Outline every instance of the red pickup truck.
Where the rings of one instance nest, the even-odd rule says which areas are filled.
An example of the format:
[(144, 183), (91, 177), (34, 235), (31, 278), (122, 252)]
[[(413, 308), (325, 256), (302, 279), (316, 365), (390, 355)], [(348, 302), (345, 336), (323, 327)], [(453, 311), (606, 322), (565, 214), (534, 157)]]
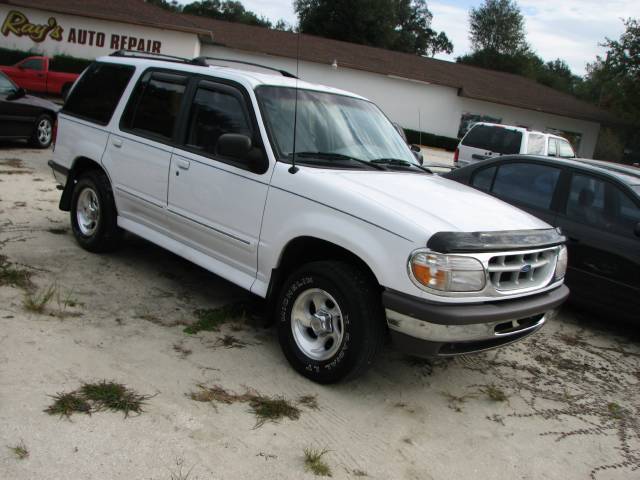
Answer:
[(41, 56), (32, 56), (25, 59), (12, 66), (0, 66), (0, 70), (12, 79), (18, 86), (23, 88), (28, 91), (48, 94), (53, 95), (59, 95), (64, 97), (80, 74), (59, 72), (50, 70), (50, 58)]

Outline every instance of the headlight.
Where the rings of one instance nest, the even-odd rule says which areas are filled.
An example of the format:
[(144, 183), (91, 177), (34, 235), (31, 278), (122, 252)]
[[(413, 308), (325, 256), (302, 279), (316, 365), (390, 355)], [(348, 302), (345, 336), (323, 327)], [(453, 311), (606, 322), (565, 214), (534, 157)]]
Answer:
[(566, 273), (568, 261), (568, 252), (566, 246), (562, 246), (559, 251), (557, 260), (556, 265), (556, 269), (554, 275), (554, 281), (557, 281), (563, 279)]
[(479, 260), (469, 257), (419, 251), (413, 253), (409, 261), (410, 274), (416, 283), (427, 288), (447, 292), (470, 292), (482, 290), (485, 286), (486, 278), (484, 267)]

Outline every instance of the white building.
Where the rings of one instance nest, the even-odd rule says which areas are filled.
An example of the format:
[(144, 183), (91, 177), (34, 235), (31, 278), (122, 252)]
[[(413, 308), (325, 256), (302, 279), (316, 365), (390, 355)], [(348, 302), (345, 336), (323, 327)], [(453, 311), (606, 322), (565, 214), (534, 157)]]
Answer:
[(482, 120), (522, 126), (538, 130), (555, 132), (572, 139), (581, 157), (593, 156), (601, 123), (616, 122), (609, 114), (592, 105), (519, 76), (370, 47), (305, 35), (297, 36), (291, 33), (197, 17), (172, 13), (138, 0), (0, 0), (0, 48), (27, 50), (50, 56), (62, 54), (91, 59), (121, 49), (127, 49), (187, 57), (206, 56), (240, 59), (289, 70), (305, 80), (328, 85), (355, 92), (374, 101), (394, 120), (405, 128), (455, 138), (473, 121)]

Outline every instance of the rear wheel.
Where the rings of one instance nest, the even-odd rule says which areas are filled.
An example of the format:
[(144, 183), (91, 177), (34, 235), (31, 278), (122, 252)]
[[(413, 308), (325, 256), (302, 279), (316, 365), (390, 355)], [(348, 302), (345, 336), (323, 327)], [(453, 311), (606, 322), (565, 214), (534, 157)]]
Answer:
[(383, 342), (384, 332), (383, 314), (377, 285), (359, 269), (349, 264), (335, 261), (321, 261), (307, 264), (292, 274), (284, 284), (278, 303), (277, 317), (279, 340), (285, 356), (296, 371), (317, 383), (332, 383), (361, 375), (371, 365)]
[(52, 141), (53, 131), (53, 121), (51, 116), (44, 114), (36, 120), (34, 131), (30, 140), (31, 145), (35, 147), (44, 149), (49, 147)]
[(104, 172), (97, 170), (92, 170), (82, 174), (75, 185), (72, 198), (70, 216), (72, 229), (77, 242), (86, 250), (97, 253), (114, 250), (118, 246), (121, 236), (121, 231), (117, 225), (117, 214), (112, 190), (108, 178)]

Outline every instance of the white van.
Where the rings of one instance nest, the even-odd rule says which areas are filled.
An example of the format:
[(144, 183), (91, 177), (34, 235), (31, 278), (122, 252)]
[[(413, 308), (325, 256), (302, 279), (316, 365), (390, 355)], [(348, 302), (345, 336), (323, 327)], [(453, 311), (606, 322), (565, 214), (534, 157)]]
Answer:
[(514, 154), (527, 154), (567, 158), (572, 158), (576, 156), (571, 144), (564, 138), (554, 135), (537, 131), (533, 131), (520, 127), (480, 122), (475, 124), (465, 135), (456, 149), (454, 156), (454, 164), (460, 167), (496, 156)]

